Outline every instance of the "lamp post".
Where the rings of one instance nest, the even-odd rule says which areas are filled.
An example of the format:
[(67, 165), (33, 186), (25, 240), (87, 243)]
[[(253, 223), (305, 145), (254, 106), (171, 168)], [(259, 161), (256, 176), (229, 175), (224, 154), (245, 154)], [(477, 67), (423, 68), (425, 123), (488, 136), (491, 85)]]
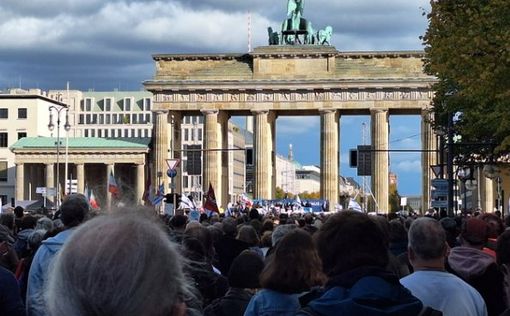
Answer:
[(60, 166), (60, 126), (61, 122), (60, 117), (61, 112), (65, 109), (66, 113), (65, 120), (64, 129), (67, 133), (71, 127), (69, 123), (69, 108), (66, 106), (59, 107), (53, 106), (49, 106), (49, 122), (48, 127), (49, 131), (54, 131), (55, 125), (53, 122), (53, 111), (57, 112), (56, 113), (57, 140), (56, 144), (57, 156), (57, 160), (56, 183), (56, 195), (55, 204), (57, 208), (60, 206), (60, 170), (59, 172)]

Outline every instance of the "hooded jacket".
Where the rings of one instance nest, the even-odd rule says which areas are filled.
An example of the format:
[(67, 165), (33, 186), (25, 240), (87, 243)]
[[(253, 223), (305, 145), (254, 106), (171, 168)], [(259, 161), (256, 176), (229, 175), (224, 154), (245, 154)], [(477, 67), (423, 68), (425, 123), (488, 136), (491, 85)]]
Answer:
[(367, 316), (374, 315), (396, 315), (400, 316), (413, 315), (418, 315), (423, 307), (422, 303), (400, 284), (398, 278), (392, 274), (387, 272), (380, 268), (374, 267), (361, 267), (331, 278), (326, 287), (326, 290), (322, 296), (310, 302), (305, 309), (297, 314), (303, 316), (311, 314), (320, 315), (363, 315)]
[(47, 315), (44, 299), (44, 287), (47, 280), (48, 270), (52, 263), (51, 263), (55, 256), (62, 247), (64, 243), (68, 240), (75, 229), (69, 229), (61, 232), (53, 237), (43, 241), (36, 253), (29, 272), (27, 294), (27, 316), (43, 316)]
[(488, 316), (502, 314), (506, 306), (504, 299), (503, 276), (496, 263), (493, 256), (482, 251), (471, 247), (459, 246), (451, 249), (447, 262), (447, 270), (457, 275), (477, 290), (483, 297), (487, 306)]
[(14, 243), (14, 247), (17, 254), (20, 259), (26, 257), (29, 253), (29, 238), (35, 230), (30, 228), (31, 229), (26, 229), (22, 230), (18, 233), (16, 242)]

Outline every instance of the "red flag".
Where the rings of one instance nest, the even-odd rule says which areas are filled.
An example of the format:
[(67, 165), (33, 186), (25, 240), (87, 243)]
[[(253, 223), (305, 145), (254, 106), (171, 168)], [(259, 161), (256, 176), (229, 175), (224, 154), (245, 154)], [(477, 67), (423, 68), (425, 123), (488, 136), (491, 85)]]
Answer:
[(112, 171), (110, 174), (108, 181), (108, 192), (112, 193), (112, 195), (117, 196), (118, 196), (119, 192), (119, 188), (117, 184)]
[(215, 212), (219, 213), (218, 205), (217, 204), (215, 194), (211, 183), (210, 182), (209, 188), (205, 196), (203, 197), (205, 198), (204, 209), (208, 211)]
[(92, 190), (92, 189), (90, 190), (89, 205), (90, 205), (92, 209), (99, 209), (99, 206), (97, 200), (96, 201), (95, 196)]

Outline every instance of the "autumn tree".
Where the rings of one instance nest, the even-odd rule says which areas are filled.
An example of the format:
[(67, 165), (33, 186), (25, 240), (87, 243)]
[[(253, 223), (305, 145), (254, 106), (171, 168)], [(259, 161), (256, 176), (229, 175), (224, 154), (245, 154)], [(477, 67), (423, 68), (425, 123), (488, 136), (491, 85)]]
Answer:
[(436, 93), (433, 102), (434, 111), (436, 115), (435, 125), (446, 126), (448, 116), (457, 115), (454, 127), (456, 133), (461, 135), (463, 143), (472, 144), (476, 147), (462, 146), (466, 150), (485, 156), (500, 155), (510, 152), (510, 6), (507, 0), (431, 0), (431, 11), (428, 15), (429, 25), (426, 33), (422, 38), (426, 51), (425, 70), (428, 74), (438, 77), (438, 82), (434, 88)]

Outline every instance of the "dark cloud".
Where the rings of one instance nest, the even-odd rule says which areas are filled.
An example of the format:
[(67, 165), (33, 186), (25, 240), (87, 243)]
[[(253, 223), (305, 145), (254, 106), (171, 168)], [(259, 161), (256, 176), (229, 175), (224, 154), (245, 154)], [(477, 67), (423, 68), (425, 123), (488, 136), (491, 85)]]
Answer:
[[(19, 84), (20, 76), (27, 87), (34, 85), (48, 89), (63, 85), (67, 80), (76, 83), (78, 88), (110, 89), (119, 85), (126, 87), (140, 87), (140, 82), (152, 77), (154, 67), (151, 55), (157, 53), (192, 53), (247, 52), (247, 18), (250, 11), (252, 19), (253, 47), (267, 44), (267, 26), (278, 29), (285, 18), (287, 0), (169, 0), (165, 1), (143, 0), (33, 0), (29, 1), (1, 0), (0, 5), (0, 61), (0, 89)], [(317, 30), (331, 24), (335, 31), (332, 44), (341, 50), (378, 50), (417, 49), (421, 47), (418, 38), (425, 30), (426, 20), (421, 15), (420, 6), (427, 6), (426, 0), (407, 1), (403, 0), (380, 1), (374, 0), (329, 1), (323, 0), (305, 0), (305, 17), (311, 21)]]

